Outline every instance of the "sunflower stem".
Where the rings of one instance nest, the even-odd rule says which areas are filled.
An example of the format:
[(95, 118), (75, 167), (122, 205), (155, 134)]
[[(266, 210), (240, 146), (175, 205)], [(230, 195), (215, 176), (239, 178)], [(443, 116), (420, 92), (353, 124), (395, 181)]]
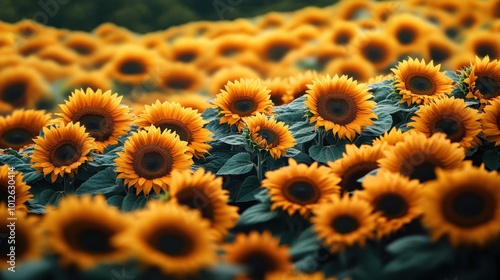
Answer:
[(66, 173), (63, 177), (63, 185), (64, 189), (63, 189), (65, 193), (73, 193), (75, 190), (73, 185), (71, 184), (69, 175), (67, 174)]
[(259, 181), (262, 181), (263, 177), (263, 165), (262, 154), (259, 150), (257, 153), (257, 177)]

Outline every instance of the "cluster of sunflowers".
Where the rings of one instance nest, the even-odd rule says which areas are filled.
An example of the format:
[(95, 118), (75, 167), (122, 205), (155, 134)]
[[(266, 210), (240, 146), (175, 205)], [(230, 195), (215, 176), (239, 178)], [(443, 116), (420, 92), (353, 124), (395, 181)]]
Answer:
[[(55, 29), (27, 21), (0, 25), (0, 218), (0, 243), (3, 279), (328, 279), (497, 279), (500, 275), (500, 187), (500, 1), (429, 1), (379, 2), (346, 0), (327, 8), (308, 8), (291, 13), (272, 13), (249, 20), (192, 23), (141, 36), (110, 24), (103, 24), (91, 33)], [(15, 217), (15, 274), (12, 270), (9, 222)]]

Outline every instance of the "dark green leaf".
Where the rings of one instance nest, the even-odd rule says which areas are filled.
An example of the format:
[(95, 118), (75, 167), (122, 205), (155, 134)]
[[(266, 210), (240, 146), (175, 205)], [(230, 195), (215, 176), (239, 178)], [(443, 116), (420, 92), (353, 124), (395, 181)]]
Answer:
[(40, 194), (37, 200), (38, 200), (40, 204), (44, 205), (48, 205), (47, 204), (53, 195), (55, 195), (56, 192), (55, 191), (51, 189), (47, 189), (40, 193)]
[(114, 167), (109, 167), (92, 176), (77, 189), (76, 192), (78, 195), (89, 194), (106, 194), (122, 190), (116, 183), (116, 174), (114, 171)]
[(242, 134), (232, 134), (219, 139), (219, 141), (231, 145), (239, 146), (237, 145), (245, 145), (246, 143), (246, 141)]
[(322, 163), (326, 163), (330, 161), (334, 161), (342, 157), (342, 153), (344, 152), (345, 148), (345, 143), (344, 146), (342, 141), (340, 145), (321, 146), (319, 145), (310, 146), (312, 147), (309, 150), (309, 155), (312, 159)]
[(313, 232), (312, 227), (309, 227), (300, 234), (297, 239), (292, 245), (288, 253), (294, 258), (300, 258), (305, 255), (311, 254), (316, 251), (320, 248), (321, 244), (315, 232)]
[(251, 171), (254, 166), (254, 165), (250, 159), (250, 154), (246, 153), (238, 153), (230, 158), (222, 167), (217, 173), (217, 175), (234, 175), (245, 174)]
[(256, 200), (254, 196), (261, 190), (260, 185), (260, 183), (256, 176), (250, 176), (245, 179), (243, 183), (239, 189), (236, 198), (236, 202), (243, 202), (254, 201)]
[(127, 212), (133, 211), (139, 209), (144, 206), (148, 199), (149, 198), (147, 198), (143, 196), (137, 196), (134, 194), (128, 194), (123, 200), (122, 206), (121, 207), (122, 211)]
[(306, 154), (302, 152), (300, 152), (300, 153), (292, 158), (298, 163), (312, 164), (311, 163), (312, 161), (310, 157)]
[(120, 195), (115, 195), (107, 199), (108, 206), (109, 205), (114, 206), (120, 209), (121, 209), (123, 201), (124, 201), (124, 197)]
[(286, 150), (288, 152), (283, 156), (286, 157), (292, 157), (292, 158), (296, 156), (301, 153), (301, 151), (294, 148), (290, 148)]
[(278, 217), (278, 211), (270, 211), (270, 203), (260, 203), (255, 205), (254, 205), (244, 211), (240, 217), (239, 222), (238, 220), (238, 225), (243, 226), (253, 225), (269, 221), (277, 217)]
[(500, 167), (500, 151), (497, 149), (492, 149), (484, 152), (483, 157), (483, 161), (488, 169), (491, 170), (498, 170)]
[(18, 264), (16, 262), (15, 272), (12, 272), (6, 269), (3, 270), (1, 274), (3, 279), (10, 280), (24, 280), (28, 279), (33, 280), (54, 279), (52, 273), (52, 272), (57, 270), (57, 263), (50, 259), (43, 259), (43, 258), (37, 261), (24, 261)]
[(394, 254), (400, 254), (404, 252), (411, 251), (415, 250), (424, 246), (428, 246), (431, 242), (430, 238), (426, 235), (409, 235), (411, 236), (406, 236), (398, 239), (389, 244), (386, 248), (387, 251)]
[(363, 129), (362, 134), (366, 136), (373, 136), (377, 137), (381, 135), (385, 132), (391, 129), (393, 122), (392, 115), (391, 117), (390, 113), (384, 110), (384, 107), (380, 108), (377, 108), (375, 111), (378, 117), (378, 119), (374, 121), (374, 125), (366, 127)]

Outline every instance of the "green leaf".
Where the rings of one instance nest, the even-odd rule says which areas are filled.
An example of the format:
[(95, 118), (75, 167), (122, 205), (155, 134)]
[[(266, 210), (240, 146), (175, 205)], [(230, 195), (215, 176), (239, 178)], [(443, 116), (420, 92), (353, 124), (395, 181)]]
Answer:
[(121, 209), (123, 201), (124, 201), (124, 197), (120, 195), (115, 195), (107, 199), (108, 206), (109, 205), (114, 206), (120, 209)]
[(93, 157), (93, 161), (88, 162), (88, 165), (94, 167), (111, 167), (115, 166), (114, 161), (114, 159), (119, 155), (115, 154), (93, 154), (92, 157)]
[(363, 128), (362, 135), (369, 136), (375, 136), (377, 137), (381, 135), (385, 132), (391, 129), (393, 122), (392, 116), (382, 107), (383, 108), (379, 108), (375, 109), (375, 113), (377, 114), (378, 118), (378, 119), (374, 121), (374, 125)]
[(409, 235), (411, 236), (406, 236), (398, 239), (389, 244), (386, 248), (387, 251), (394, 254), (399, 254), (410, 251), (413, 251), (424, 246), (427, 246), (431, 244), (430, 238), (426, 235)]
[(219, 141), (220, 141), (227, 144), (237, 146), (246, 144), (246, 139), (240, 134), (232, 134), (219, 139)]
[(294, 148), (290, 148), (286, 150), (286, 155), (285, 153), (284, 157), (292, 157), (292, 158), (296, 156), (301, 153), (301, 151)]
[(309, 148), (309, 156), (314, 160), (322, 163), (326, 163), (330, 161), (334, 161), (342, 157), (342, 153), (343, 153), (345, 149), (345, 145), (339, 144), (341, 145), (334, 145), (326, 146), (314, 145)]
[(204, 159), (206, 160), (201, 160), (200, 159), (199, 164), (203, 166), (205, 170), (210, 171), (213, 173), (217, 173), (218, 170), (230, 159), (233, 154), (232, 154), (228, 151), (218, 151), (216, 152), (210, 153), (212, 154)]
[(306, 153), (300, 152), (300, 153), (292, 158), (298, 163), (304, 163), (310, 165), (312, 161), (311, 159)]
[(266, 222), (278, 217), (278, 211), (270, 211), (270, 203), (269, 202), (265, 203), (260, 203), (252, 206), (245, 210), (241, 215), (237, 225), (242, 226), (254, 225), (261, 223)]
[(219, 140), (226, 137), (226, 136), (231, 134), (231, 129), (229, 125), (225, 123), (224, 124), (220, 124), (218, 119), (209, 123), (204, 127), (209, 130), (213, 133), (213, 139), (215, 140)]
[(483, 161), (488, 169), (491, 170), (498, 170), (500, 167), (500, 151), (497, 149), (492, 149), (484, 152), (483, 157)]
[(29, 213), (35, 214), (42, 215), (45, 213), (45, 206), (41, 204), (36, 203), (32, 203), (28, 202), (28, 207)]
[(234, 175), (245, 174), (249, 172), (253, 169), (254, 165), (250, 159), (250, 154), (248, 153), (238, 153), (230, 158), (222, 167), (217, 173), (217, 175)]
[(238, 191), (236, 198), (236, 202), (242, 202), (255, 201), (255, 194), (259, 193), (261, 189), (260, 187), (260, 183), (257, 177), (258, 176), (248, 176), (244, 181)]
[(290, 132), (291, 131), (294, 138), (297, 144), (301, 144), (312, 140), (316, 137), (317, 133), (317, 131), (315, 130), (313, 125), (306, 121), (302, 121), (294, 124), (289, 127)]
[(218, 109), (216, 108), (206, 108), (201, 115), (204, 120), (210, 122), (214, 121), (214, 120), (218, 119)]
[(394, 79), (388, 79), (390, 80), (385, 80), (380, 82), (374, 83), (368, 86), (368, 90), (372, 93), (374, 97), (374, 101), (380, 101), (386, 99), (390, 94), (390, 93), (394, 91), (393, 80)]
[(121, 208), (122, 211), (127, 212), (133, 211), (135, 210), (144, 208), (144, 207), (148, 200), (148, 198), (143, 196), (137, 196), (134, 194), (128, 194), (123, 200), (123, 202)]
[(318, 250), (322, 246), (315, 232), (313, 232), (312, 227), (309, 227), (300, 234), (295, 242), (294, 242), (289, 250), (289, 254), (294, 258), (299, 258), (312, 253)]
[(116, 174), (114, 171), (114, 167), (109, 167), (92, 176), (77, 189), (76, 192), (78, 195), (87, 194), (106, 194), (122, 190), (116, 183)]
[(53, 195), (55, 195), (56, 192), (55, 191), (51, 189), (48, 189), (41, 192), (38, 198), (38, 200), (42, 205), (46, 205), (49, 201)]
[(427, 247), (427, 250), (420, 250), (417, 252), (406, 253), (402, 254), (393, 260), (386, 264), (384, 268), (384, 272), (390, 274), (394, 273), (401, 274), (410, 274), (417, 273), (421, 274), (427, 271), (430, 271), (435, 268), (439, 266), (443, 265), (452, 261), (453, 257), (453, 250), (450, 248), (442, 248), (435, 246)]
[(0, 163), (6, 164), (10, 166), (10, 167), (14, 167), (15, 169), (19, 171), (19, 167), (24, 165), (25, 163), (24, 161), (14, 155), (10, 154), (2, 154), (4, 155), (0, 155)]
[(45, 258), (40, 260), (34, 261), (24, 261), (18, 264), (16, 263), (15, 272), (12, 272), (6, 269), (3, 270), (1, 274), (1, 279), (12, 280), (23, 280), (27, 279), (34, 280), (50, 279), (54, 279), (52, 272), (58, 270), (56, 262), (52, 259)]

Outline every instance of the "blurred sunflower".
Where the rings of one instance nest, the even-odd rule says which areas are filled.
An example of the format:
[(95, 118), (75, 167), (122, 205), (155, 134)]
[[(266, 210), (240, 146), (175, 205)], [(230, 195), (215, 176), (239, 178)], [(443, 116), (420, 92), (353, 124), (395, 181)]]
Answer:
[(426, 105), (422, 105), (412, 118), (413, 121), (406, 124), (423, 133), (428, 137), (437, 132), (445, 133), (450, 141), (459, 143), (463, 148), (467, 150), (474, 146), (478, 146), (481, 142), (477, 136), (481, 131), (480, 115), (478, 111), (467, 106), (463, 99), (455, 99), (455, 97), (439, 99)]
[(457, 45), (452, 40), (445, 37), (438, 33), (436, 33), (426, 36), (426, 37), (422, 47), (425, 49), (424, 58), (430, 60), (436, 64), (443, 63), (455, 55), (458, 51)]
[(116, 177), (125, 179), (124, 184), (130, 188), (135, 186), (137, 196), (141, 191), (147, 196), (153, 188), (155, 193), (159, 194), (161, 190), (166, 191), (171, 177), (171, 172), (176, 169), (182, 170), (190, 168), (193, 162), (191, 154), (187, 153), (188, 149), (187, 142), (181, 140), (177, 134), (168, 130), (163, 131), (152, 125), (145, 130), (133, 133), (124, 144), (123, 152), (117, 152), (119, 157), (115, 159), (116, 172), (120, 174)]
[(290, 89), (290, 86), (287, 80), (277, 77), (273, 79), (269, 79), (262, 81), (263, 86), (265, 86), (270, 92), (271, 100), (274, 106), (279, 106), (290, 103), (293, 98), (289, 93)]
[(353, 39), (353, 40), (350, 44), (356, 54), (362, 57), (373, 65), (377, 71), (385, 72), (390, 65), (396, 60), (398, 52), (396, 40), (392, 37), (383, 32), (375, 31), (366, 31), (363, 35), (359, 35)]
[(336, 5), (335, 14), (337, 18), (348, 21), (356, 21), (365, 19), (370, 17), (370, 11), (376, 6), (375, 3), (367, 0), (352, 0), (350, 1), (342, 1)]
[(298, 10), (291, 15), (291, 19), (285, 29), (293, 30), (299, 28), (303, 26), (315, 27), (318, 31), (326, 29), (330, 27), (331, 23), (331, 18), (329, 13), (324, 9), (318, 7), (314, 7), (310, 6), (311, 7), (306, 7)]
[(0, 77), (0, 106), (4, 106), (12, 110), (20, 108), (30, 109), (34, 109), (41, 98), (43, 96), (48, 94), (49, 90), (42, 77), (37, 71), (27, 66), (19, 65), (20, 66), (10, 67), (2, 70)]
[(44, 232), (49, 251), (58, 255), (62, 264), (66, 266), (75, 265), (81, 270), (85, 270), (106, 262), (110, 263), (123, 262), (131, 255), (124, 246), (118, 246), (114, 244), (112, 239), (119, 234), (132, 226), (129, 219), (123, 215), (116, 207), (108, 206), (104, 196), (100, 195), (94, 197), (87, 195), (81, 197), (73, 196), (69, 196), (62, 199), (59, 204), (58, 208), (49, 206), (43, 220), (41, 227)]
[(268, 115), (272, 113), (273, 107), (272, 109), (273, 104), (270, 98), (270, 91), (263, 86), (258, 79), (241, 79), (233, 82), (229, 81), (225, 87), (225, 90), (221, 90), (221, 91), (213, 102), (218, 108), (221, 116), (220, 123), (227, 123), (230, 125), (237, 125), (238, 129), (239, 130), (243, 129), (245, 120), (249, 117), (261, 113)]
[(49, 60), (54, 62), (62, 66), (72, 65), (78, 63), (78, 56), (68, 49), (60, 45), (56, 44), (57, 45), (52, 45), (45, 48), (37, 52), (36, 56), (43, 60)]
[(172, 178), (169, 187), (169, 202), (171, 202), (186, 206), (192, 209), (196, 209), (200, 211), (202, 218), (207, 219), (210, 223), (211, 231), (215, 241), (221, 241), (227, 234), (229, 229), (233, 228), (239, 218), (238, 207), (228, 205), (229, 197), (228, 191), (222, 189), (222, 177), (217, 177), (210, 172), (206, 172), (202, 167), (193, 172), (189, 170), (180, 171), (174, 170), (172, 173)]
[(10, 218), (16, 218), (15, 225), (15, 259), (16, 265), (21, 264), (26, 261), (38, 260), (42, 258), (42, 245), (43, 238), (39, 229), (39, 219), (35, 216), (29, 216), (22, 212), (17, 212), (15, 217), (9, 216), (9, 210), (6, 204), (0, 202), (0, 253), (0, 268), (5, 271), (8, 267), (13, 267), (9, 264), (11, 251), (10, 239), (11, 233), (8, 225), (13, 221), (9, 221)]
[[(24, 182), (24, 178), (22, 172), (9, 172), (9, 166), (5, 164), (5, 165), (0, 166), (0, 204), (5, 203), (3, 204), (7, 205), (9, 195), (14, 195), (15, 199), (15, 210), (19, 212), (23, 212), (27, 213), (28, 211), (27, 207), (25, 203), (33, 198), (33, 194), (30, 193), (31, 187)], [(14, 191), (12, 190), (12, 186), (15, 186)], [(14, 183), (13, 185), (9, 183), (9, 181)]]
[(0, 149), (11, 148), (15, 150), (19, 150), (33, 143), (33, 138), (39, 135), (40, 130), (45, 126), (49, 124), (52, 115), (42, 110), (28, 110), (20, 109), (12, 112), (12, 114), (5, 116), (0, 116)]
[(241, 79), (259, 79), (259, 74), (255, 71), (248, 67), (242, 66), (233, 66), (223, 68), (215, 72), (211, 77), (209, 85), (209, 92), (211, 96), (215, 96), (221, 92), (229, 82), (233, 82), (237, 81)]
[(289, 52), (300, 47), (302, 42), (295, 37), (291, 37), (288, 31), (282, 30), (276, 30), (256, 38), (255, 44), (256, 48), (255, 52), (256, 51), (263, 60), (271, 62), (278, 62), (284, 58)]
[(482, 128), (482, 133), (486, 140), (490, 142), (494, 142), (496, 146), (500, 146), (500, 96), (491, 100), (489, 104), (484, 107), (484, 113), (480, 115)]
[(262, 182), (262, 187), (268, 189), (268, 193), (272, 196), (270, 199), (272, 203), (271, 210), (273, 211), (279, 208), (291, 215), (298, 211), (302, 216), (307, 217), (314, 208), (329, 201), (338, 196), (339, 188), (338, 184), (340, 180), (336, 175), (332, 174), (328, 168), (323, 166), (318, 166), (317, 162), (312, 163), (309, 167), (305, 164), (299, 164), (294, 160), (290, 158), (288, 162), (289, 166), (275, 170), (266, 172), (266, 177)]
[(404, 132), (401, 130), (395, 127), (394, 127), (387, 131), (382, 135), (376, 138), (372, 141), (372, 146), (382, 145), (380, 144), (386, 143), (388, 147), (392, 147), (396, 145), (398, 142), (402, 142), (404, 140), (405, 134), (410, 132)]
[(357, 81), (361, 82), (365, 82), (372, 78), (377, 73), (373, 65), (369, 62), (362, 58), (355, 56), (347, 58), (341, 58), (335, 59), (330, 63), (326, 65), (325, 70), (326, 73), (337, 74), (341, 76), (345, 75), (352, 78)]
[(48, 28), (38, 23), (37, 21), (29, 19), (24, 19), (12, 25), (12, 31), (18, 35), (23, 38), (28, 38), (33, 37), (40, 34), (45, 31)]
[(99, 152), (102, 154), (106, 146), (117, 144), (119, 137), (125, 135), (130, 128), (132, 121), (132, 117), (129, 107), (121, 104), (122, 97), (116, 93), (112, 94), (111, 90), (104, 92), (100, 89), (93, 91), (90, 87), (85, 90), (77, 88), (65, 103), (59, 105), (63, 113), (54, 113), (59, 117), (53, 121), (65, 124), (72, 122), (79, 122), (90, 136), (94, 138)]
[(195, 156), (197, 159), (207, 153), (211, 146), (207, 142), (212, 140), (211, 136), (212, 134), (209, 130), (203, 127), (208, 122), (203, 120), (200, 113), (190, 108), (184, 108), (179, 103), (161, 102), (158, 99), (155, 104), (145, 106), (145, 110), (140, 114), (138, 116), (135, 122), (139, 127), (146, 128), (153, 126), (162, 130), (160, 131), (170, 130), (179, 136), (180, 140), (188, 142), (188, 151)]
[(475, 245), (483, 247), (488, 243), (497, 239), (500, 234), (500, 192), (498, 192), (498, 183), (500, 179), (498, 172), (488, 172), (484, 168), (474, 167), (470, 164), (464, 164), (463, 168), (450, 171), (437, 169), (437, 180), (431, 182), (424, 188), (420, 205), (424, 214), (422, 223), (430, 228), (430, 235), (435, 241), (446, 234), (454, 246), (465, 245)]
[(134, 226), (128, 227), (126, 231), (115, 238), (115, 244), (126, 247), (133, 252), (139, 261), (145, 265), (159, 268), (166, 275), (180, 277), (195, 274), (200, 270), (215, 264), (217, 256), (208, 221), (201, 218), (199, 212), (174, 204), (156, 204), (148, 204), (147, 209), (138, 213), (139, 218), (134, 221)]
[(257, 20), (256, 25), (260, 30), (262, 32), (269, 29), (277, 29), (286, 25), (287, 21), (287, 19), (283, 13), (277, 12), (270, 12), (261, 16), (256, 19)]
[(123, 47), (114, 55), (106, 66), (105, 72), (112, 78), (121, 83), (137, 86), (147, 82), (154, 76), (153, 74), (155, 70), (154, 67), (157, 61), (157, 57), (151, 51), (141, 47), (133, 45)]
[(64, 46), (71, 50), (79, 56), (84, 57), (88, 57), (92, 55), (99, 47), (100, 42), (97, 39), (97, 38), (90, 34), (85, 32), (71, 32), (71, 34), (66, 38), (64, 42)]
[(158, 67), (158, 73), (156, 73), (154, 78), (159, 87), (167, 91), (196, 91), (203, 87), (204, 83), (205, 76), (194, 65), (181, 63), (169, 63)]
[(426, 65), (424, 60), (423, 60), (409, 58), (401, 62), (395, 68), (391, 69), (395, 75), (394, 83), (398, 94), (401, 95), (401, 103), (407, 103), (408, 106), (412, 104), (427, 104), (432, 100), (446, 96), (450, 94), (453, 87), (453, 80), (444, 75), (444, 73), (440, 71), (440, 65), (434, 66), (432, 61)]
[(465, 77), (463, 80), (464, 86), (467, 87), (468, 92), (465, 98), (470, 98), (479, 99), (483, 104), (488, 103), (492, 99), (500, 96), (500, 60), (490, 60), (488, 56), (481, 59), (476, 57), (474, 64), (467, 69), (465, 69)]
[(313, 83), (313, 81), (319, 78), (318, 74), (316, 71), (312, 70), (308, 70), (304, 72), (300, 72), (296, 75), (292, 76), (289, 78), (290, 90), (289, 96), (291, 96), (293, 100), (298, 98), (306, 94), (308, 89), (308, 85), (314, 84)]
[(79, 71), (76, 72), (64, 82), (63, 88), (63, 93), (64, 97), (69, 97), (72, 93), (74, 91), (78, 89), (85, 89), (89, 88), (95, 92), (98, 90), (108, 91), (112, 88), (111, 81), (100, 71)]
[(393, 15), (387, 22), (385, 29), (386, 33), (396, 39), (398, 43), (399, 47), (398, 49), (399, 53), (405, 53), (405, 52), (418, 50), (418, 49), (422, 43), (423, 38), (428, 34), (433, 31), (435, 31), (435, 28), (419, 16), (413, 15), (409, 13), (403, 13), (401, 14)]
[(283, 272), (275, 272), (267, 273), (265, 276), (264, 280), (285, 280), (283, 279), (292, 280), (326, 280), (324, 279), (336, 280), (336, 278), (325, 278), (323, 272), (314, 272), (310, 274), (307, 274), (292, 270), (291, 271)]
[(332, 27), (330, 32), (326, 33), (325, 37), (327, 41), (336, 45), (347, 46), (351, 43), (353, 39), (357, 37), (360, 32), (360, 30), (357, 24), (349, 21), (337, 21)]
[(228, 264), (239, 265), (246, 267), (246, 272), (242, 279), (264, 279), (265, 275), (271, 273), (288, 272), (292, 267), (291, 259), (288, 253), (288, 246), (279, 246), (279, 239), (273, 237), (270, 232), (266, 231), (260, 234), (254, 230), (247, 235), (240, 233), (236, 235), (232, 244), (226, 244), (223, 248), (225, 252), (224, 258)]
[(265, 115), (261, 113), (257, 113), (256, 115), (245, 119), (245, 127), (243, 133), (248, 140), (250, 141), (252, 146), (259, 151), (263, 150), (267, 153), (268, 152), (273, 158), (277, 159), (286, 154), (286, 150), (295, 146), (295, 140), (290, 130), (288, 130), (288, 126), (283, 122), (276, 121), (273, 117), (269, 118)]
[[(209, 57), (221, 57), (229, 59), (234, 58), (249, 50), (252, 50), (253, 46), (252, 41), (253, 37), (243, 34), (228, 34), (217, 38), (212, 41), (212, 48), (208, 50), (211, 51)], [(206, 53), (207, 49), (204, 50)]]
[(365, 200), (371, 204), (373, 209), (380, 212), (380, 216), (376, 219), (377, 229), (377, 234), (378, 238), (389, 235), (397, 231), (417, 217), (421, 214), (421, 210), (419, 206), (421, 191), (421, 186), (417, 180), (410, 180), (404, 177), (399, 174), (385, 171), (380, 171), (374, 176), (367, 176), (363, 182), (364, 191), (356, 193), (360, 199)]
[(173, 41), (170, 45), (168, 49), (167, 58), (172, 61), (182, 63), (187, 63), (197, 65), (201, 65), (206, 57), (206, 50), (211, 47), (212, 42), (207, 40), (203, 37), (199, 38), (180, 37)]
[(51, 46), (58, 43), (56, 39), (49, 35), (39, 35), (37, 36), (29, 39), (23, 42), (18, 46), (17, 51), (19, 54), (25, 57), (36, 54), (45, 48)]
[(315, 124), (315, 128), (322, 127), (327, 131), (330, 131), (340, 138), (347, 138), (352, 141), (355, 136), (360, 133), (365, 126), (374, 125), (372, 119), (378, 118), (373, 111), (376, 102), (369, 100), (372, 96), (367, 90), (363, 84), (359, 84), (351, 78), (344, 75), (340, 77), (336, 75), (332, 78), (328, 75), (313, 81), (313, 84), (308, 86), (309, 90), (307, 92), (305, 104), (308, 107), (310, 116), (310, 122)]
[(345, 196), (339, 199), (336, 199), (330, 203), (325, 203), (315, 208), (314, 211), (315, 216), (311, 220), (313, 225), (313, 229), (317, 234), (318, 238), (322, 240), (323, 244), (328, 247), (333, 253), (346, 250), (346, 248), (357, 244), (363, 247), (367, 239), (373, 238), (376, 225), (376, 221), (378, 217), (377, 213), (372, 213), (372, 207), (368, 202), (361, 200), (356, 196), (351, 197)]
[(496, 34), (491, 32), (483, 31), (482, 32), (474, 31), (475, 32), (467, 36), (467, 40), (464, 44), (465, 49), (476, 54), (480, 58), (488, 57), (491, 59), (500, 59), (500, 43), (499, 45), (500, 38), (500, 34)]
[(385, 157), (379, 160), (380, 167), (389, 171), (399, 173), (411, 179), (417, 179), (423, 183), (436, 179), (435, 169), (439, 167), (447, 170), (460, 167), (465, 157), (465, 150), (461, 147), (459, 143), (451, 143), (444, 133), (436, 133), (429, 137), (422, 133), (413, 133), (407, 135), (402, 142), (396, 144), (394, 148), (385, 152)]
[(63, 176), (68, 175), (72, 178), (78, 171), (79, 166), (88, 161), (92, 161), (92, 157), (88, 154), (92, 151), (97, 149), (94, 139), (85, 132), (85, 128), (78, 123), (71, 122), (63, 126), (57, 127), (43, 127), (43, 136), (38, 136), (34, 141), (35, 145), (31, 160), (32, 167), (45, 176), (51, 174), (51, 181), (55, 182), (58, 176)]
[(344, 152), (342, 157), (334, 162), (328, 162), (332, 172), (341, 179), (340, 185), (342, 194), (350, 193), (363, 189), (362, 184), (357, 181), (363, 177), (371, 171), (372, 171), (380, 167), (377, 161), (384, 157), (384, 152), (387, 148), (387, 144), (375, 145), (377, 146), (362, 145), (359, 147), (353, 144), (345, 146), (346, 151)]

